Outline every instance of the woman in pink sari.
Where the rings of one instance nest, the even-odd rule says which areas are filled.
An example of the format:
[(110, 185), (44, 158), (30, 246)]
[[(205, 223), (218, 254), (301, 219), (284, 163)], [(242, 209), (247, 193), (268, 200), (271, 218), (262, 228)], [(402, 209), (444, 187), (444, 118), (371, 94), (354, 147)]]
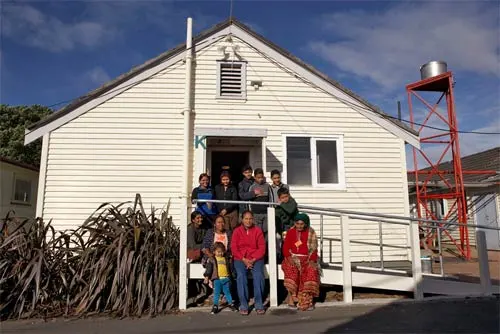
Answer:
[(308, 215), (304, 213), (298, 213), (294, 219), (295, 223), (293, 227), (286, 233), (283, 249), (284, 260), (282, 264), (282, 269), (284, 272), (284, 284), (288, 292), (287, 302), (290, 307), (294, 307), (297, 302), (297, 309), (305, 311), (314, 309), (313, 299), (319, 296), (320, 278), (320, 269), (318, 263), (318, 254), (317, 250), (318, 246), (316, 233), (310, 226), (310, 221)]

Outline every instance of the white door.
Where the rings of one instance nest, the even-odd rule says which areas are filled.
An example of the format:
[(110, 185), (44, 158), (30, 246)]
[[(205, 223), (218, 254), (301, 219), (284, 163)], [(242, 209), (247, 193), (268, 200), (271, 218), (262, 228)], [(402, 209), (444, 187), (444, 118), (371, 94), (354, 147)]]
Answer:
[[(486, 226), (498, 228), (500, 227), (499, 218), (497, 212), (496, 205), (495, 194), (485, 194), (487, 195), (475, 196), (473, 200), (475, 204), (475, 216), (476, 224)], [(484, 229), (479, 228), (477, 229), (485, 232), (487, 248), (492, 250), (496, 250), (500, 249), (500, 230)]]

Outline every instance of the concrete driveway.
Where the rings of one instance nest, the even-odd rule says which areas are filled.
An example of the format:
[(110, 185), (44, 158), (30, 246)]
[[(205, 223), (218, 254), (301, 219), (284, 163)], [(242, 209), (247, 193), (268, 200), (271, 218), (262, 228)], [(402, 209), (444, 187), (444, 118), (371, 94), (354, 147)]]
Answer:
[(320, 307), (311, 312), (300, 312), (281, 308), (272, 310), (262, 317), (252, 313), (246, 317), (225, 310), (217, 315), (211, 315), (206, 312), (188, 312), (176, 315), (168, 315), (151, 319), (145, 318), (120, 320), (116, 319), (96, 318), (75, 320), (57, 319), (48, 322), (34, 321), (8, 321), (0, 324), (0, 334), (38, 333), (63, 334), (69, 333), (76, 334), (109, 333), (130, 334), (134, 333), (149, 334), (190, 333), (251, 333), (255, 334), (274, 333), (385, 333), (389, 332), (396, 333), (500, 333), (500, 300), (496, 298), (475, 298), (471, 299), (444, 299), (421, 302), (407, 301), (388, 304), (357, 304)]

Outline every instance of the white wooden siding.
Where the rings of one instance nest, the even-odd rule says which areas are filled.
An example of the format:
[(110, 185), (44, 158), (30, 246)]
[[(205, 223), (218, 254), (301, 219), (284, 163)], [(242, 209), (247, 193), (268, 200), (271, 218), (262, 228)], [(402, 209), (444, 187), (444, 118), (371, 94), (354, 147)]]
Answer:
[(81, 223), (103, 202), (120, 203), (126, 201), (133, 201), (136, 193), (141, 194), (146, 210), (150, 209), (152, 205), (160, 210), (171, 199), (171, 215), (179, 217), (180, 206), (179, 193), (180, 176), (182, 172), (182, 103), (184, 75), (184, 65), (181, 62), (132, 88), (52, 132), (50, 138), (45, 194), (44, 217), (52, 218), (56, 227), (62, 229), (73, 228)]
[[(402, 185), (407, 170), (402, 171), (403, 154), (400, 139), (324, 92), (305, 83), (275, 65), (243, 42), (233, 39), (238, 42), (240, 55), (247, 63), (247, 102), (220, 100), (216, 99), (216, 61), (220, 59), (221, 55), (215, 46), (196, 59), (197, 63), (196, 70), (195, 127), (205, 127), (266, 128), (268, 132), (266, 143), (269, 151), (267, 155), (267, 173), (276, 168), (282, 170), (283, 146), (282, 133), (302, 134), (309, 136), (337, 134), (344, 134), (344, 153), (347, 189), (343, 191), (334, 191), (327, 189), (300, 188), (291, 187), (292, 194), (300, 204), (401, 215), (405, 215), (405, 198), (407, 191)], [(379, 260), (378, 235), (378, 226), (376, 222), (357, 221), (353, 220), (351, 230), (353, 242), (351, 247), (353, 261), (375, 261)], [(384, 244), (407, 247), (407, 230), (403, 225), (383, 225)], [(324, 233), (331, 238), (340, 238), (338, 218), (324, 218)], [(385, 260), (407, 259), (407, 249), (387, 248), (383, 251)], [(333, 245), (333, 261), (340, 261), (340, 245), (337, 240)], [(262, 87), (256, 90), (248, 84), (253, 80), (262, 80)], [(313, 225), (319, 233), (319, 216), (312, 215)], [(260, 152), (252, 163), (254, 168), (261, 166)], [(328, 242), (324, 241), (324, 256), (329, 260)], [(354, 243), (369, 241), (375, 244), (370, 246)]]
[[(171, 210), (175, 223), (180, 219), (180, 193), (182, 170), (182, 108), (184, 88), (184, 68), (181, 62), (128, 90), (52, 132), (50, 137), (44, 209), (44, 217), (53, 219), (58, 229), (73, 228), (78, 225), (104, 201), (117, 203), (133, 199), (136, 193), (141, 193), (146, 207), (165, 205), (169, 198), (173, 201)], [(261, 80), (264, 85), (257, 90), (248, 85), (246, 101), (216, 100), (216, 61), (222, 57), (215, 44), (199, 52), (196, 57), (194, 95), (194, 127), (241, 128), (264, 128), (268, 129), (267, 146), (267, 172), (275, 168), (282, 169), (283, 149), (282, 133), (293, 133), (314, 136), (318, 135), (339, 134), (344, 135), (344, 147), (346, 190), (334, 191), (328, 189), (292, 188), (292, 194), (300, 204), (381, 213), (404, 215), (407, 209), (405, 204), (407, 191), (403, 185), (406, 170), (402, 170), (404, 159), (402, 140), (326, 93), (305, 83), (283, 70), (234, 37), (240, 47), (239, 52), (247, 63), (247, 85), (253, 80)], [(378, 224), (351, 219), (352, 261), (375, 261), (379, 259), (378, 236)], [(407, 247), (407, 230), (404, 226), (384, 224), (384, 244)], [(338, 220), (325, 218), (325, 236), (340, 238)], [(384, 254), (385, 260), (407, 259), (407, 249), (385, 249)], [(332, 261), (340, 261), (340, 247), (338, 242), (333, 242)], [(261, 164), (260, 152), (252, 162), (256, 168)], [(328, 261), (330, 250), (325, 240), (324, 254)], [(313, 215), (313, 225), (319, 232), (318, 217)], [(369, 246), (355, 243), (360, 241), (374, 243)], [(197, 175), (193, 174), (193, 185), (197, 184)], [(191, 151), (191, 157), (200, 156)]]

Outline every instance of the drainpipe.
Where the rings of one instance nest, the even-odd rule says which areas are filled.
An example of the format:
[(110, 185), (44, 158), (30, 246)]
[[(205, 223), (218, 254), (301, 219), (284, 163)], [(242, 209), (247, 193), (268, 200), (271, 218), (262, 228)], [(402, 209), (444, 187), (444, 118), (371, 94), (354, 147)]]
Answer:
[(192, 18), (187, 18), (186, 54), (185, 62), (186, 70), (185, 92), (183, 113), (184, 117), (183, 173), (181, 195), (181, 221), (179, 222), (180, 228), (180, 248), (179, 271), (179, 309), (184, 310), (187, 306), (187, 285), (188, 281), (187, 272), (187, 228), (188, 216), (187, 212), (190, 201), (189, 202), (190, 171), (192, 167), (190, 164), (189, 156), (191, 137), (190, 131), (192, 98), (191, 90), (192, 86), (192, 59), (193, 55), (192, 48)]

